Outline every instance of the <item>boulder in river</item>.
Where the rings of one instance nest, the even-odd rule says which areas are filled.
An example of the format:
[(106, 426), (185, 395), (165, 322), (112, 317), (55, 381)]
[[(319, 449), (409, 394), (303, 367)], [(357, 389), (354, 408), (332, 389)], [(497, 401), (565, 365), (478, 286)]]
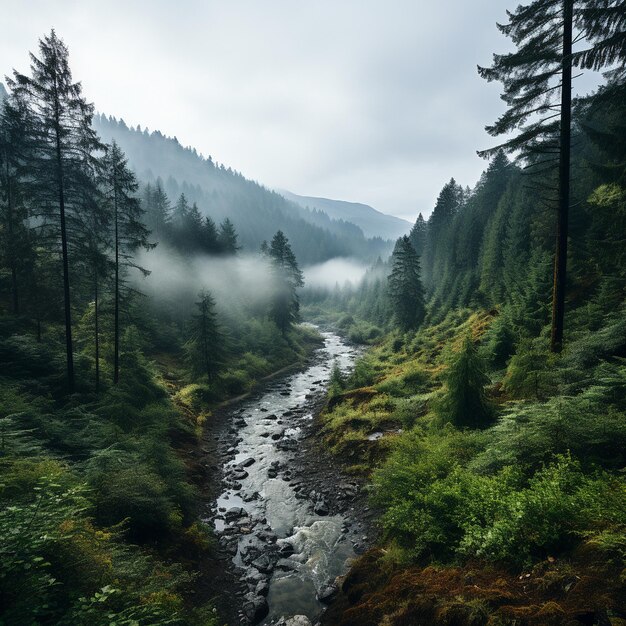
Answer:
[(240, 467), (245, 468), (249, 467), (255, 463), (256, 461), (253, 457), (249, 457), (243, 461), (238, 464)]
[(276, 624), (276, 626), (312, 626), (312, 622), (304, 615), (298, 615), (288, 618), (282, 617)]
[(320, 602), (324, 604), (329, 604), (333, 602), (337, 595), (339, 591), (339, 589), (337, 585), (333, 583), (325, 586), (318, 592), (317, 597)]
[(315, 503), (314, 508), (314, 514), (322, 516), (326, 516), (330, 513), (328, 505), (324, 500), (319, 500)]
[(247, 515), (245, 509), (238, 507), (232, 507), (226, 511), (225, 516), (225, 520), (233, 520)]
[(269, 607), (266, 598), (262, 596), (258, 596), (254, 594), (248, 594), (246, 602), (243, 607), (243, 611), (248, 620), (253, 624), (256, 624), (262, 621), (269, 613)]
[(266, 597), (269, 593), (269, 586), (268, 582), (264, 581), (260, 581), (256, 586), (255, 591), (255, 595), (260, 596)]

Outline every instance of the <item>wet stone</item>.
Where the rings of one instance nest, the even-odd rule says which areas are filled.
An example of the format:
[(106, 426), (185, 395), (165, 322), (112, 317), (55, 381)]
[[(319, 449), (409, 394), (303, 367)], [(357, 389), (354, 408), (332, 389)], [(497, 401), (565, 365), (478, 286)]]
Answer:
[(338, 586), (333, 583), (324, 587), (318, 592), (317, 596), (318, 600), (324, 604), (330, 604), (336, 597), (339, 591)]
[(238, 507), (232, 507), (226, 511), (225, 518), (227, 520), (233, 520), (247, 515), (245, 509)]
[(269, 574), (274, 569), (274, 565), (268, 556), (264, 554), (254, 560), (251, 564), (258, 570), (263, 573)]
[(314, 508), (314, 514), (322, 516), (326, 516), (330, 513), (328, 505), (325, 501), (321, 500), (320, 500), (315, 503)]
[(247, 601), (244, 605), (242, 610), (247, 619), (253, 624), (256, 624), (262, 621), (269, 613), (269, 607), (264, 596), (257, 596), (254, 594), (248, 594), (252, 597), (246, 597)]
[(285, 558), (290, 556), (295, 553), (294, 547), (291, 543), (287, 542), (285, 542), (281, 544), (279, 548), (278, 553), (280, 557)]
[(255, 593), (258, 597), (259, 596), (267, 597), (269, 593), (269, 584), (265, 581), (261, 581), (256, 585), (255, 589)]

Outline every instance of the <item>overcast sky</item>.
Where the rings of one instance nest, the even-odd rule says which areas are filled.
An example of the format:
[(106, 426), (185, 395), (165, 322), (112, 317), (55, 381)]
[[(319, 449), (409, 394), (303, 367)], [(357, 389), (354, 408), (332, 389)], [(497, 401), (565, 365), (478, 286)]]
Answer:
[(464, 185), (473, 185), (486, 165), (474, 152), (494, 142), (483, 130), (505, 107), (499, 98), (500, 85), (486, 83), (476, 74), (476, 64), (490, 64), (492, 51), (506, 51), (509, 42), (496, 30), (495, 21), (505, 21), (505, 9), (518, 5), (517, 0), (123, 0), (1, 0), (0, 75), (28, 69), (28, 50), (36, 51), (38, 38), (54, 27), (69, 47), (74, 78), (83, 82), (85, 94), (101, 112), (123, 118), (129, 124), (159, 130), (270, 187), (287, 189), (295, 193), (364, 202), (382, 211), (413, 221), (420, 211), (429, 214), (441, 187), (452, 175)]

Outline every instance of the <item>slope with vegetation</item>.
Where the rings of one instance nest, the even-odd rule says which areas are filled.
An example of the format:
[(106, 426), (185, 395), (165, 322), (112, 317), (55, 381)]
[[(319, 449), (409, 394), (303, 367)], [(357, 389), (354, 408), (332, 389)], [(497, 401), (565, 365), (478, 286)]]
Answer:
[[(409, 237), (412, 253), (401, 239), (389, 263), (379, 263), (359, 286), (310, 295), (306, 309), (321, 318), (337, 320), (355, 339), (369, 324), (374, 344), (346, 381), (336, 372), (321, 424), (323, 438), (353, 472), (370, 480), (372, 501), (379, 507), (383, 540), (356, 563), (342, 584), (342, 594), (321, 621), (330, 625), (557, 625), (626, 623), (626, 483), (624, 476), (626, 441), (626, 264), (624, 104), (623, 11), (613, 3), (592, 3), (593, 10), (576, 5), (570, 18), (587, 37), (588, 51), (562, 60), (564, 2), (538, 0), (514, 10), (503, 28), (520, 50), (494, 60), (503, 81), (510, 112), (493, 128), (494, 134), (531, 120), (518, 137), (492, 152), (492, 161), (474, 189), (463, 189), (453, 179), (444, 187), (429, 220), (418, 219)], [(596, 93), (572, 104), (572, 153), (562, 151), (562, 124), (569, 124), (567, 102), (541, 101), (542, 90), (554, 91), (548, 79), (571, 70), (572, 63), (586, 67), (619, 64)], [(405, 262), (416, 253), (427, 304), (424, 323), (408, 325), (407, 320), (420, 319), (423, 302), (420, 288), (413, 288), (411, 316), (406, 315), (410, 289), (398, 290), (397, 284), (413, 285), (416, 266)], [(550, 124), (527, 117), (538, 101), (541, 114), (558, 111)], [(516, 163), (508, 161), (503, 149), (522, 150)], [(563, 169), (574, 172), (570, 184)], [(532, 73), (547, 68), (543, 78)]]
[(207, 215), (219, 222), (228, 218), (235, 226), (240, 236), (240, 242), (247, 251), (256, 251), (263, 240), (269, 240), (277, 230), (282, 230), (292, 243), (297, 258), (305, 265), (322, 262), (337, 256), (354, 256), (370, 262), (378, 255), (388, 253), (389, 241), (376, 237), (367, 238), (360, 229), (348, 220), (332, 219), (324, 212), (314, 214), (287, 200), (281, 195), (262, 186), (230, 168), (216, 162), (210, 157), (204, 158), (191, 148), (184, 148), (177, 139), (165, 136), (159, 131), (128, 127), (124, 121), (98, 114), (94, 118), (94, 128), (105, 140), (117, 142), (127, 155), (132, 168), (143, 183), (159, 184), (170, 198), (177, 199), (182, 193), (190, 203), (196, 203), (203, 218)]
[[(247, 262), (238, 256), (238, 233), (227, 219), (218, 228), (182, 195), (173, 207), (160, 185), (140, 187), (118, 144), (104, 145), (92, 126), (93, 106), (85, 101), (71, 74), (67, 48), (53, 30), (41, 42), (28, 74), (15, 73), (0, 112), (0, 572), (0, 624), (117, 624), (140, 625), (218, 623), (211, 603), (195, 590), (203, 588), (198, 580), (212, 559), (212, 533), (200, 519), (201, 505), (198, 483), (210, 478), (191, 453), (200, 447), (202, 427), (217, 402), (244, 393), (268, 373), (302, 362), (321, 341), (316, 333), (299, 326), (299, 304), (295, 288), (303, 281), (287, 237), (277, 232), (266, 254), (259, 252)], [(219, 266), (234, 282), (207, 292), (207, 271)], [(250, 265), (261, 296), (237, 283)]]

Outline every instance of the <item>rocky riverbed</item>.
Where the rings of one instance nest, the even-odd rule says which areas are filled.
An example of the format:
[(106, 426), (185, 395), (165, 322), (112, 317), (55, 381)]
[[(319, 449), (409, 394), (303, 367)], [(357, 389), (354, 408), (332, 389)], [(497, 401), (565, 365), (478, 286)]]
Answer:
[(212, 434), (220, 461), (221, 482), (206, 518), (216, 531), (223, 571), (216, 574), (227, 581), (229, 600), (227, 611), (231, 624), (276, 624), (298, 626), (315, 623), (328, 603), (332, 602), (337, 590), (336, 579), (347, 571), (349, 561), (369, 544), (370, 513), (359, 483), (344, 476), (335, 462), (318, 442), (316, 417), (323, 403), (332, 366), (335, 359), (343, 371), (350, 371), (360, 351), (331, 332), (323, 332), (324, 346), (317, 351), (308, 367), (296, 373), (287, 374), (270, 382), (259, 392), (227, 410), (221, 417), (222, 431)]

